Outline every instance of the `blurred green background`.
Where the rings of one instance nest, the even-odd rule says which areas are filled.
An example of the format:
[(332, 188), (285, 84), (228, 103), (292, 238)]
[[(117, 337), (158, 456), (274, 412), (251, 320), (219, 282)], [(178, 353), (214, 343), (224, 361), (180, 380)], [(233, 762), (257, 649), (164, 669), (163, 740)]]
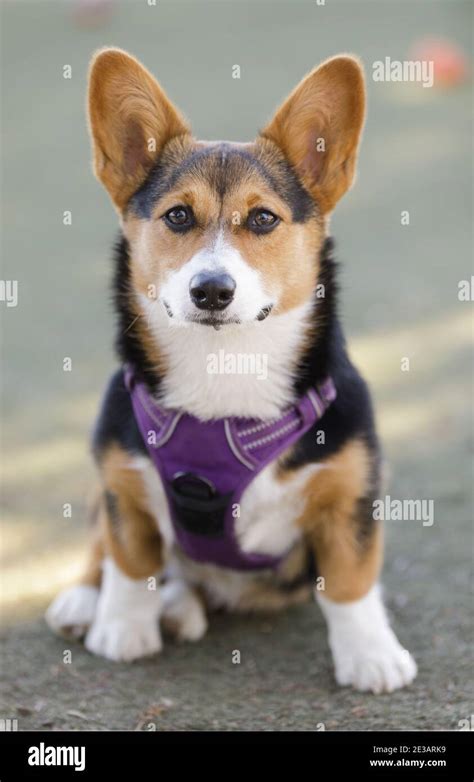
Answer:
[[(328, 729), (453, 729), (473, 712), (468, 686), (472, 668), (470, 596), (472, 489), (469, 464), (472, 445), (472, 304), (458, 300), (458, 282), (472, 275), (472, 104), (470, 74), (451, 87), (372, 82), (372, 62), (386, 58), (405, 60), (421, 37), (440, 36), (471, 55), (472, 5), (468, 2), (425, 0), (355, 2), (303, 0), (221, 0), (109, 2), (94, 16), (94, 2), (3, 2), (2, 7), (2, 279), (19, 280), (19, 306), (2, 309), (2, 574), (4, 700), (0, 716), (19, 719), (19, 728), (133, 729), (151, 721), (159, 728), (220, 729)], [(62, 664), (65, 642), (51, 636), (40, 617), (50, 598), (77, 574), (86, 546), (86, 498), (95, 478), (87, 442), (105, 381), (115, 363), (112, 347), (114, 319), (110, 302), (111, 248), (118, 222), (105, 192), (92, 176), (84, 107), (87, 67), (92, 51), (107, 44), (126, 48), (145, 63), (192, 122), (198, 137), (249, 141), (304, 73), (328, 56), (347, 51), (361, 56), (367, 70), (369, 109), (356, 186), (337, 208), (331, 225), (341, 266), (341, 307), (353, 357), (373, 388), (381, 434), (392, 474), (389, 492), (393, 498), (434, 499), (435, 525), (407, 521), (387, 523), (386, 599), (401, 640), (416, 656), (421, 673), (411, 689), (378, 699), (335, 688), (322, 618), (312, 604), (271, 619), (217, 617), (208, 636), (197, 646), (167, 645), (162, 657), (125, 667), (90, 657), (80, 646), (72, 647), (73, 664)], [(232, 649), (242, 650), (242, 665), (231, 665)], [(72, 503), (73, 519), (63, 519), (63, 503)], [(63, 226), (63, 211), (72, 211), (72, 226)], [(401, 372), (401, 357), (410, 358), (410, 372)], [(63, 372), (63, 358), (72, 358), (72, 372)], [(234, 64), (241, 65), (241, 79), (231, 78)], [(409, 210), (410, 225), (400, 225), (403, 210)], [(63, 79), (63, 66), (71, 65), (72, 79)]]

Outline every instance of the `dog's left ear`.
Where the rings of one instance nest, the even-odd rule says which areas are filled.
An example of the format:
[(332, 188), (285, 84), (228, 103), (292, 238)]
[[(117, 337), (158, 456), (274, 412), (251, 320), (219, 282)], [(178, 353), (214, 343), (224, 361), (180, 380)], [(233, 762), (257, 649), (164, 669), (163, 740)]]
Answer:
[(362, 67), (356, 58), (344, 55), (329, 59), (305, 77), (278, 110), (270, 124), (262, 131), (261, 135), (275, 142), (293, 165), (304, 184), (314, 197), (323, 214), (330, 212), (352, 183), (354, 177), (358, 145), (365, 114), (365, 87)]
[(97, 52), (90, 66), (88, 103), (90, 127), (94, 154), (94, 169), (97, 176), (105, 186), (118, 209), (123, 210), (130, 198), (144, 180), (166, 143), (173, 138), (190, 132), (185, 120), (169, 99), (151, 73), (133, 57), (122, 50), (111, 48)]

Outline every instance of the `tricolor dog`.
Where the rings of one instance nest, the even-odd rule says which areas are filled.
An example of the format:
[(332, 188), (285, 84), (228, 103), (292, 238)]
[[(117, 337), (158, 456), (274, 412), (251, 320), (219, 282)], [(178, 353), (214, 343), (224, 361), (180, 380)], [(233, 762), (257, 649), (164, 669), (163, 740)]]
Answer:
[[(122, 235), (116, 249), (114, 285), (120, 367), (110, 381), (96, 427), (93, 445), (101, 483), (89, 560), (80, 583), (59, 595), (47, 611), (48, 624), (56, 631), (84, 638), (87, 650), (111, 660), (129, 661), (161, 651), (161, 625), (173, 629), (179, 638), (197, 642), (204, 634), (213, 609), (247, 612), (281, 609), (315, 596), (327, 622), (337, 683), (376, 693), (402, 688), (414, 679), (417, 667), (390, 627), (377, 583), (382, 563), (382, 529), (372, 510), (380, 488), (381, 460), (368, 388), (350, 361), (337, 312), (336, 266), (328, 233), (330, 214), (353, 180), (365, 109), (364, 75), (357, 59), (343, 55), (326, 61), (306, 76), (252, 143), (199, 141), (154, 78), (138, 61), (123, 51), (108, 48), (95, 55), (90, 71), (89, 112), (95, 171), (119, 213)], [(239, 371), (239, 356), (245, 356), (247, 371)]]

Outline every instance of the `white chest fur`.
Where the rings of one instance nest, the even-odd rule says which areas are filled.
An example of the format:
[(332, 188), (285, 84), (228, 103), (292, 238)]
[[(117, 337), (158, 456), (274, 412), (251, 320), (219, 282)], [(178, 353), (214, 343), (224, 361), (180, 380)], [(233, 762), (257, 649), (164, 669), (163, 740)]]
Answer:
[(322, 465), (310, 465), (297, 471), (290, 477), (282, 481), (276, 478), (277, 467), (275, 463), (267, 466), (250, 485), (242, 497), (240, 512), (240, 517), (236, 519), (236, 534), (243, 551), (248, 552), (275, 555), (283, 554), (301, 535), (296, 523), (304, 509), (304, 496), (303, 489), (309, 477), (320, 469)]
[(181, 409), (204, 420), (234, 416), (268, 418), (275, 417), (293, 401), (293, 377), (299, 350), (307, 328), (307, 319), (311, 312), (311, 304), (308, 303), (281, 315), (273, 315), (264, 321), (247, 324), (243, 327), (238, 325), (228, 325), (217, 331), (211, 328), (194, 324), (174, 326), (160, 303), (143, 298), (142, 305), (150, 328), (166, 360), (167, 370), (162, 383), (163, 393), (160, 402), (166, 407)]

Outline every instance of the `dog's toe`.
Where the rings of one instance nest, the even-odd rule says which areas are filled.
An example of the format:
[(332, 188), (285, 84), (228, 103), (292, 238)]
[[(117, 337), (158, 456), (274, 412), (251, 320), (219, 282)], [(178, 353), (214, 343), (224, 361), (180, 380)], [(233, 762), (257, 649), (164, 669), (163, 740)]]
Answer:
[(408, 685), (414, 680), (417, 672), (417, 666), (411, 655), (396, 642), (365, 649), (354, 649), (351, 654), (335, 655), (335, 673), (337, 682), (343, 686), (351, 685), (359, 691), (380, 694), (386, 692), (392, 692)]
[(94, 620), (100, 591), (94, 587), (86, 585), (76, 585), (60, 593), (47, 609), (45, 616), (46, 622), (53, 631), (68, 638), (78, 639), (83, 637)]
[(91, 627), (85, 639), (85, 647), (92, 653), (116, 662), (128, 662), (160, 652), (162, 644), (157, 622), (149, 621), (143, 622), (126, 619), (116, 618), (105, 620), (96, 620)]
[(203, 605), (195, 593), (188, 585), (181, 581), (174, 580), (164, 584), (161, 591), (163, 603), (162, 621), (165, 628), (174, 634), (179, 640), (196, 641), (202, 638), (208, 627), (207, 619)]

